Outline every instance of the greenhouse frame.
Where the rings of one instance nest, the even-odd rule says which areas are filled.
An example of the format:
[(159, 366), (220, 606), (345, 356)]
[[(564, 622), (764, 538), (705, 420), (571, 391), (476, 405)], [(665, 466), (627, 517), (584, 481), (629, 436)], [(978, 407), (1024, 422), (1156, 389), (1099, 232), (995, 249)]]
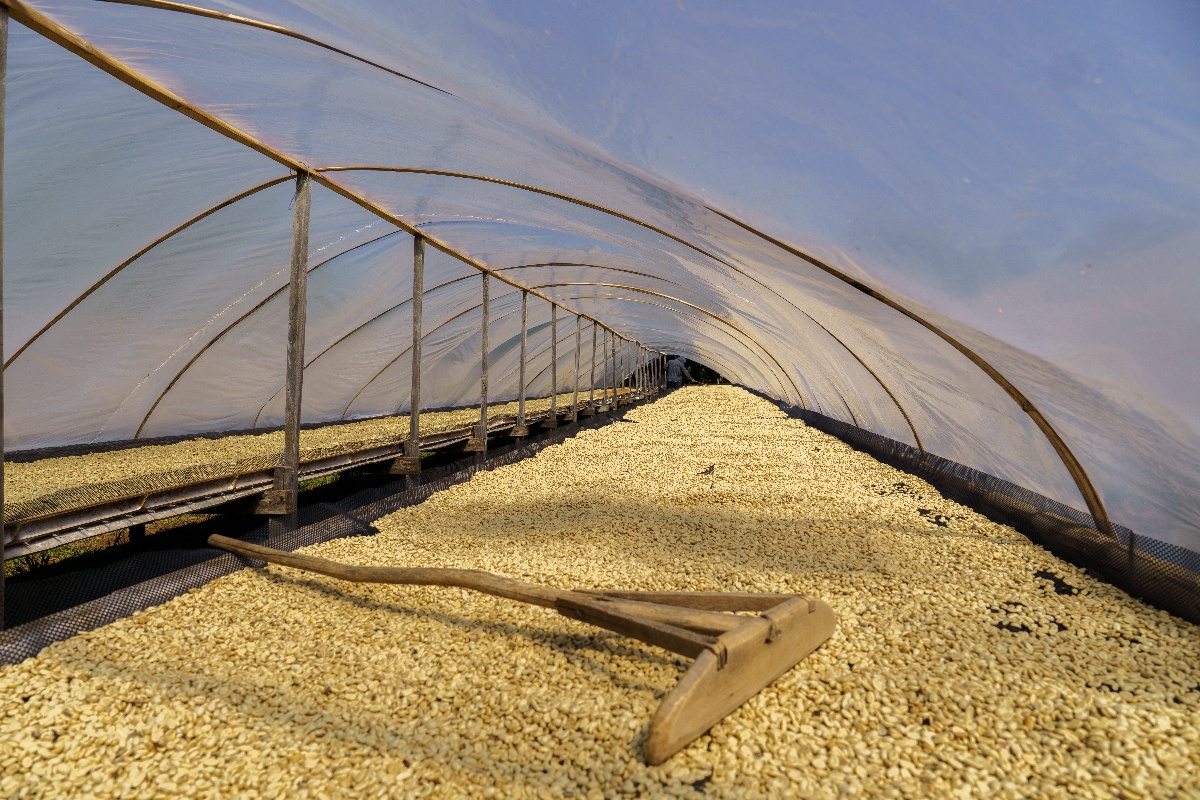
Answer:
[[(665, 391), (669, 358), (705, 366), (783, 414), (906, 473), (1147, 605), (1200, 625), (1200, 384), (1194, 366), (1200, 202), (1200, 93), (1195, 91), (1200, 17), (1181, 4), (1158, 4), (1135, 24), (1131, 7), (1105, 7), (1063, 39), (1085, 7), (1020, 13), (917, 6), (911, 10), (756, 7), (740, 14), (686, 1), (665, 9), (399, 9), (370, 4), (145, 0), (0, 0), (0, 146), (4, 468), (6, 483), (0, 558), (30, 563), (125, 530), (129, 546), (151, 526), (189, 514), (241, 514), (265, 521), (258, 541), (287, 551), (356, 533), (471, 476), (528, 459), (582, 431), (600, 431), (682, 396)], [(157, 590), (137, 596), (69, 586), (42, 607), (0, 582), (7, 664), (233, 573), (247, 562), (215, 551), (156, 567)], [(391, 482), (334, 513), (305, 507), (305, 487), (364, 472)], [(611, 103), (582, 99), (605, 81), (588, 63), (591, 42), (612, 40)], [(176, 464), (158, 449), (193, 441), (222, 443), (221, 455)], [(82, 599), (106, 608), (81, 622)]]

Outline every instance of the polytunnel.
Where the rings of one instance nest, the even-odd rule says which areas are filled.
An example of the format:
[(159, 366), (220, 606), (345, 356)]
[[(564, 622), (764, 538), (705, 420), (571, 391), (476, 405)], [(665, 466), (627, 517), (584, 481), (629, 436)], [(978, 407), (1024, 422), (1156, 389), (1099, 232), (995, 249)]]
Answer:
[[(1179, 616), (1200, 621), (1200, 386), (1195, 248), (1200, 244), (1200, 17), (1190, 4), (1060, 4), (1032, 9), (766, 3), (733, 10), (708, 3), (411, 7), (374, 3), (0, 0), (7, 13), (3, 161), (3, 447), (10, 461), (285, 428), (269, 491), (296, 493), (300, 428), (409, 415), (417, 438), (417, 413), (480, 407), (486, 449), (489, 404), (501, 405), (546, 397), (566, 408), (623, 386), (657, 385), (666, 353), (704, 365), (804, 420), (1037, 536), (1046, 547)], [(8, 502), (3, 542), (12, 559), (142, 519), (110, 505), (146, 492), (103, 494), (83, 480), (54, 501)], [(417, 455), (400, 444), (377, 458)]]

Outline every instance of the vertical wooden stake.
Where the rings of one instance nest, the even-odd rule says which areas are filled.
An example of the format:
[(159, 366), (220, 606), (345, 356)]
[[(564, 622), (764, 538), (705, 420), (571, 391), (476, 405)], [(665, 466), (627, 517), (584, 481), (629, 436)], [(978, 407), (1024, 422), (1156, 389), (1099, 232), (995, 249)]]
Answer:
[(646, 394), (645, 373), (644, 374), (645, 359), (644, 352), (640, 345), (636, 348), (636, 365), (637, 383), (639, 394), (644, 398)]
[(633, 346), (632, 342), (628, 340), (624, 340), (623, 353), (623, 366), (624, 370), (623, 377), (629, 391), (627, 397), (631, 397), (634, 388), (633, 371)]
[(575, 360), (574, 371), (574, 388), (572, 409), (572, 422), (577, 424), (579, 415), (580, 364), (581, 356), (581, 341), (582, 317), (576, 314)]
[(304, 360), (310, 212), (311, 208), (311, 175), (306, 172), (297, 172), (294, 202), (293, 235), (289, 284), (288, 333), (285, 400), (284, 441), (282, 464), (274, 473), (273, 488), (283, 516), (272, 518), (272, 528), (295, 529), (297, 522), (297, 510), (299, 463), (299, 448)]
[(594, 408), (596, 377), (596, 363), (597, 337), (598, 329), (597, 325), (593, 320), (592, 327), (593, 334), (592, 339), (590, 380), (589, 385), (589, 405)]
[(614, 340), (614, 362), (615, 372), (614, 377), (616, 389), (616, 394), (618, 405), (622, 403), (622, 397), (620, 391), (624, 383), (624, 366), (625, 354), (624, 339), (619, 335), (615, 335)]
[(557, 305), (551, 303), (551, 391), (550, 414), (548, 421), (548, 427), (557, 427), (557, 391), (558, 387), (557, 376)]
[[(408, 440), (405, 444), (404, 453), (411, 458), (420, 458), (420, 424), (421, 382), (423, 323), (423, 291), (425, 242), (423, 236), (415, 235), (413, 241), (412, 320), (412, 340), (410, 350), (411, 362), (410, 431)], [(406, 476), (406, 484), (410, 489), (417, 484), (419, 478), (415, 475), (410, 474)]]
[(522, 436), (527, 435), (526, 418), (526, 373), (527, 351), (528, 311), (528, 291), (523, 289), (521, 299), (521, 322), (519, 380), (518, 430), (514, 432)]
[(610, 374), (609, 357), (609, 331), (605, 329), (603, 335), (603, 340), (602, 344), (604, 357), (603, 367), (602, 390), (603, 404), (606, 408), (610, 403), (609, 387)]
[(612, 381), (613, 397), (612, 408), (616, 408), (619, 402), (617, 375), (618, 371), (617, 358), (617, 336), (614, 331), (610, 333), (610, 343), (612, 370)]
[[(2, 363), (3, 343), (3, 194), (5, 112), (7, 72), (8, 20), (8, 8), (0, 6), (0, 363)], [(3, 433), (4, 429), (3, 398), (3, 370), (0, 366), (0, 510), (4, 504), (3, 482), (4, 470), (4, 450)], [(0, 519), (0, 630), (4, 630), (5, 598), (4, 568), (5, 533), (2, 521)]]
[(489, 277), (488, 273), (482, 273), (482, 302), (481, 349), (480, 420), (477, 432), (479, 450), (476, 458), (477, 466), (482, 467), (486, 460), (487, 443), (488, 405), (489, 334), (490, 311), (489, 302)]
[(618, 383), (618, 390), (624, 388), (628, 375), (628, 341), (622, 336), (619, 341), (618, 359), (619, 369), (617, 377)]
[(635, 391), (638, 385), (637, 381), (638, 369), (638, 355), (636, 342), (630, 341), (628, 345), (629, 358), (628, 365), (630, 374), (629, 381), (629, 386), (631, 393)]
[(634, 365), (635, 381), (639, 395), (644, 395), (644, 383), (642, 377), (642, 351), (640, 345), (635, 345), (634, 356)]

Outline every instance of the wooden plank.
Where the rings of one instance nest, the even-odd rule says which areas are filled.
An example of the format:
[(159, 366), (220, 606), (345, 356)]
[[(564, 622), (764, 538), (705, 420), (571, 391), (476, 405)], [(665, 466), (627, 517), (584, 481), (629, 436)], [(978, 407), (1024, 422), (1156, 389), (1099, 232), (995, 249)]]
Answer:
[(298, 494), (287, 489), (272, 488), (265, 491), (253, 506), (251, 513), (278, 516), (292, 515), (296, 511)]
[(285, 397), (284, 442), (281, 466), (275, 470), (273, 490), (290, 495), (290, 500), (269, 503), (266, 507), (286, 509), (282, 511), (265, 510), (259, 513), (285, 514), (288, 518), (282, 522), (289, 530), (296, 525), (295, 514), (300, 462), (299, 449), (304, 361), (310, 212), (311, 206), (311, 174), (298, 171), (296, 178), (291, 259), (289, 283), (288, 332)]
[(421, 471), (420, 457), (406, 455), (395, 458), (391, 461), (387, 470), (387, 474), (412, 476), (419, 475)]

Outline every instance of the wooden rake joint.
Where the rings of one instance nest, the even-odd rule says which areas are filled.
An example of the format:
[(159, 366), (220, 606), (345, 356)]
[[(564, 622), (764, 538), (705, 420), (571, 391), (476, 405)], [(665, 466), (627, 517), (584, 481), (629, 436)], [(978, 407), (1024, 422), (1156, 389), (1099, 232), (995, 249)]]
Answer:
[[(837, 619), (829, 605), (820, 599), (800, 595), (708, 592), (644, 592), (558, 589), (511, 579), (477, 570), (356, 566), (246, 543), (215, 534), (208, 539), (209, 544), (241, 556), (305, 570), (347, 581), (397, 584), (456, 586), (553, 609), (563, 616), (612, 631), (694, 659), (693, 664), (661, 704), (650, 723), (645, 756), (648, 764), (662, 763), (724, 718), (820, 646), (834, 631)], [(743, 616), (736, 612), (757, 612), (757, 616)]]

